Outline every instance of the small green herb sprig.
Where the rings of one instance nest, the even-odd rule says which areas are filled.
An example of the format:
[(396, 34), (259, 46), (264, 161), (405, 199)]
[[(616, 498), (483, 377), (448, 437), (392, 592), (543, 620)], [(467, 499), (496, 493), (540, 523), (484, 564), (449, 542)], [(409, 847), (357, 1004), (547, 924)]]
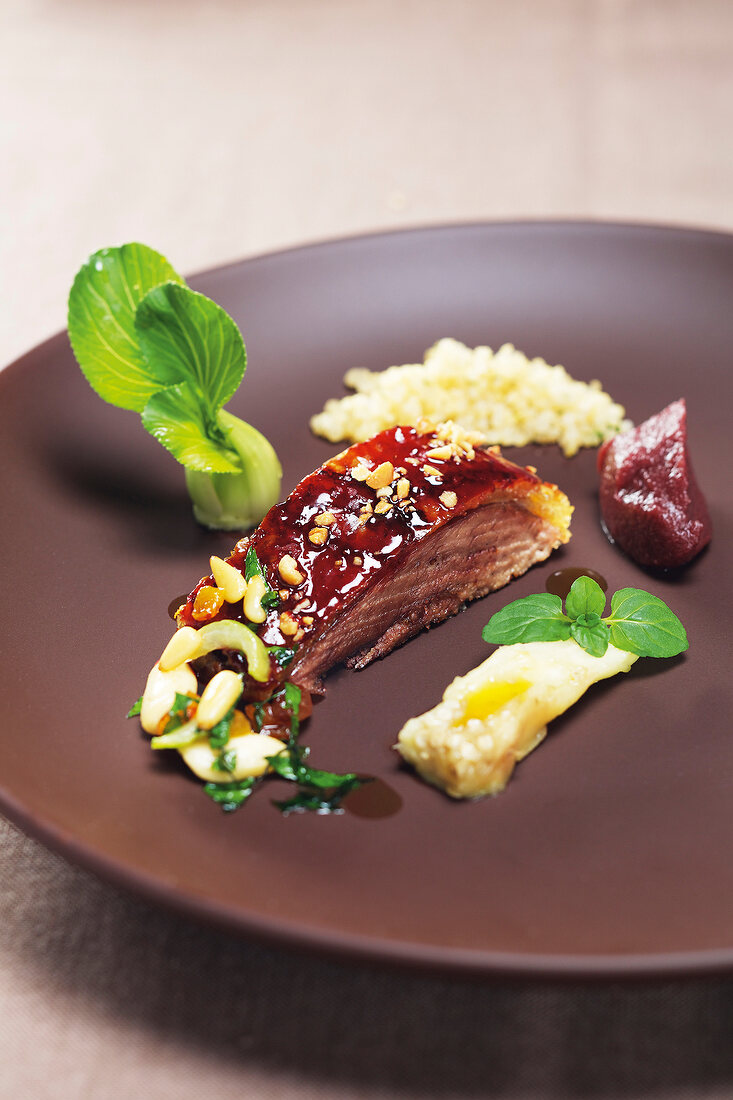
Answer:
[(218, 304), (189, 288), (163, 255), (144, 245), (132, 243), (95, 252), (78, 272), (69, 295), (68, 326), (70, 341), (80, 367), (93, 389), (109, 404), (140, 413), (143, 426), (186, 468), (186, 481), (196, 518), (207, 527), (236, 530), (256, 524), (280, 496), (281, 466), (272, 445), (257, 430), (223, 408), (240, 385), (247, 365), (246, 349), (236, 323)]
[(689, 648), (686, 631), (679, 619), (661, 599), (645, 591), (633, 588), (622, 588), (611, 596), (611, 614), (603, 618), (607, 598), (600, 586), (589, 577), (581, 576), (572, 584), (565, 602), (565, 612), (559, 595), (537, 594), (515, 600), (494, 614), (482, 631), (483, 641), (498, 644), (574, 639), (586, 652), (596, 657), (603, 657), (610, 643), (619, 649), (641, 656), (664, 658), (675, 656)]

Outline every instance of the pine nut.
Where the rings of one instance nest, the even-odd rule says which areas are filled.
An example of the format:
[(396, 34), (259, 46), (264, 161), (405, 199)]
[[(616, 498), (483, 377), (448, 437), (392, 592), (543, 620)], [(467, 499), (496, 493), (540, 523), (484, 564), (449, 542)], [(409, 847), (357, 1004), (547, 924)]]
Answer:
[(449, 508), (455, 507), (457, 503), (457, 496), (455, 492), (447, 490), (440, 494), (439, 499), (443, 505)]
[(285, 582), (294, 585), (299, 585), (305, 579), (303, 574), (299, 569), (295, 558), (286, 553), (280, 560), (278, 566), (278, 570), (281, 577)]
[(391, 510), (392, 506), (389, 500), (383, 499), (378, 502), (378, 503), (375, 509), (375, 515), (382, 515), (387, 513)]
[(281, 740), (264, 735), (248, 732), (231, 737), (226, 746), (226, 751), (232, 753), (235, 759), (234, 770), (230, 773), (223, 772), (213, 767), (220, 750), (212, 750), (206, 738), (202, 738), (179, 751), (186, 764), (201, 779), (212, 782), (232, 781), (265, 774), (270, 766), (267, 758), (278, 755), (286, 749)]
[(209, 730), (222, 720), (243, 693), (243, 681), (241, 675), (230, 670), (223, 670), (216, 674), (205, 687), (200, 699), (196, 715), (196, 722), (200, 729)]
[(396, 490), (396, 497), (401, 500), (407, 498), (411, 487), (409, 480), (403, 476), (397, 483)]
[(161, 671), (166, 672), (171, 671), (190, 659), (197, 650), (199, 642), (198, 631), (191, 627), (185, 626), (176, 631), (168, 642), (158, 663)]
[(189, 665), (185, 663), (170, 671), (164, 672), (157, 665), (150, 671), (143, 696), (140, 717), (141, 724), (146, 733), (154, 735), (161, 720), (170, 710), (174, 703), (176, 693), (197, 695), (197, 682), (195, 674)]
[(370, 471), (368, 467), (362, 463), (359, 463), (350, 469), (351, 478), (360, 482), (366, 481), (370, 475)]
[(266, 591), (266, 586), (262, 577), (258, 573), (249, 579), (243, 603), (243, 608), (245, 616), (253, 623), (261, 623), (265, 621), (266, 615), (266, 611), (262, 606), (261, 601)]
[(313, 545), (320, 546), (324, 545), (329, 536), (328, 528), (322, 527), (313, 527), (308, 533), (309, 540)]
[(333, 513), (329, 511), (324, 511), (315, 517), (315, 524), (322, 527), (328, 527), (335, 522), (335, 517)]
[(230, 603), (235, 603), (242, 599), (246, 590), (247, 583), (242, 573), (229, 563), (216, 556), (211, 556), (210, 561), (211, 571), (217, 585), (224, 593), (225, 600)]

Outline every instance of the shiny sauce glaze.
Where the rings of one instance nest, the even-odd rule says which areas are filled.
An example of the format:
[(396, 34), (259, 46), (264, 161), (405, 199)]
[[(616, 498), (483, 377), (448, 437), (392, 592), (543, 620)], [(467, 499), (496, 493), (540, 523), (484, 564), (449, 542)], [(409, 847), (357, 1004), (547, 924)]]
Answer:
[[(253, 546), (270, 586), (279, 592), (280, 600), (256, 631), (267, 646), (304, 646), (385, 570), (396, 571), (413, 543), (441, 525), (485, 501), (523, 498), (529, 511), (539, 510), (545, 486), (532, 469), (519, 467), (501, 457), (497, 451), (451, 445), (433, 432), (422, 434), (409, 426), (388, 429), (366, 442), (354, 445), (302, 480), (285, 502), (272, 508), (252, 535), (241, 540), (227, 561), (243, 572), (247, 551)], [(247, 679), (243, 699), (266, 698), (289, 674), (272, 659), (272, 679), (264, 686)], [(385, 462), (393, 465), (388, 495), (358, 478), (365, 468), (372, 474)], [(178, 625), (202, 626), (192, 615), (194, 598), (201, 587), (215, 584), (211, 575), (201, 580), (177, 614)], [(303, 579), (298, 583), (286, 583), (277, 568), (285, 555), (293, 559)], [(235, 604), (224, 603), (213, 619), (245, 620), (241, 601)], [(245, 667), (237, 653), (227, 667)]]

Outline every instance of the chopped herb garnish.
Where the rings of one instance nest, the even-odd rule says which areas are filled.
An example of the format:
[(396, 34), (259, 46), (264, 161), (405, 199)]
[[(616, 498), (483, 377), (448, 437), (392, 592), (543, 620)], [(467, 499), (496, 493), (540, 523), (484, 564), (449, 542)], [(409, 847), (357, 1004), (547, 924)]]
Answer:
[(354, 776), (348, 781), (344, 783), (327, 795), (315, 788), (303, 788), (290, 799), (272, 802), (285, 816), (294, 812), (315, 812), (319, 814), (340, 814), (344, 812), (342, 802), (345, 796), (369, 780), (360, 779)]
[(229, 712), (215, 725), (208, 731), (208, 735), (209, 743), (212, 749), (220, 749), (224, 747), (229, 740), (232, 721), (234, 713), (234, 708), (231, 708)]
[(263, 609), (269, 610), (278, 605), (279, 601), (279, 597), (278, 592), (269, 585), (263, 569), (260, 563), (254, 547), (250, 546), (247, 552), (245, 559), (244, 575), (247, 582), (255, 576), (260, 576), (265, 584), (265, 592), (262, 597), (260, 602)]
[(325, 789), (336, 788), (357, 778), (354, 773), (341, 774), (311, 768), (303, 762), (309, 751), (306, 747), (295, 746), (287, 752), (268, 758), (273, 770), (282, 778), (304, 785)]
[(271, 656), (281, 668), (287, 667), (292, 661), (297, 651), (297, 646), (278, 646), (269, 646), (269, 652)]
[(214, 761), (212, 766), (215, 770), (225, 772), (232, 773), (236, 767), (237, 757), (236, 752), (231, 750), (221, 752), (219, 756)]
[(588, 576), (580, 576), (571, 587), (563, 610), (561, 598), (557, 595), (539, 594), (515, 600), (497, 612), (483, 629), (482, 636), (485, 641), (500, 644), (573, 639), (592, 656), (604, 656), (609, 643), (622, 650), (641, 656), (664, 658), (675, 656), (689, 648), (686, 631), (679, 619), (661, 599), (643, 590), (627, 588), (618, 591), (611, 597), (611, 615), (604, 617), (606, 597), (599, 585)]
[(189, 696), (179, 693), (175, 693), (174, 701), (168, 713), (169, 719), (165, 726), (165, 733), (171, 733), (188, 721), (187, 713), (192, 700)]
[(239, 808), (249, 797), (259, 782), (259, 777), (249, 777), (242, 780), (218, 783), (210, 782), (205, 784), (204, 791), (213, 801), (220, 805), (224, 812), (232, 812)]
[(132, 706), (126, 716), (127, 719), (132, 718), (140, 715), (142, 706), (143, 696), (140, 696), (136, 702)]

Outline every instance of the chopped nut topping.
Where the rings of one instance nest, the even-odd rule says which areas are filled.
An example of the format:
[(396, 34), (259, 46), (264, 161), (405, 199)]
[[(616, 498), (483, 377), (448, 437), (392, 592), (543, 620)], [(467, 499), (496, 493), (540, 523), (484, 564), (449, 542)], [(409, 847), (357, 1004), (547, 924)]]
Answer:
[(439, 500), (448, 508), (452, 508), (456, 506), (458, 498), (455, 492), (448, 490), (440, 494)]
[(320, 526), (327, 527), (333, 524), (335, 520), (335, 517), (331, 511), (324, 511), (315, 517), (315, 523)]
[(308, 533), (308, 538), (313, 545), (322, 546), (327, 540), (329, 536), (329, 532), (327, 528), (323, 527), (313, 527)]
[(358, 566), (362, 565), (363, 560), (361, 556), (355, 555), (353, 559), (353, 563)]
[(414, 456), (408, 456), (405, 460), (407, 463), (413, 466), (416, 466), (420, 465), (420, 459)]
[(385, 486), (376, 490), (376, 496), (379, 498), (388, 498), (391, 494), (391, 486)]
[(284, 589), (279, 589), (278, 594), (281, 600), (286, 600), (290, 595), (289, 590), (282, 588)]
[(485, 436), (481, 433), (468, 430), (450, 420), (437, 424), (435, 434), (444, 441), (455, 444), (460, 449), (468, 453), (472, 452), (474, 447), (485, 440)]
[(396, 496), (401, 500), (407, 498), (411, 488), (411, 484), (407, 478), (401, 477), (397, 483), (396, 488)]
[(290, 584), (297, 585), (301, 583), (305, 579), (303, 574), (299, 570), (296, 560), (290, 555), (286, 554), (280, 560), (278, 567), (279, 574), (283, 580)]
[(300, 642), (304, 635), (304, 630), (300, 626), (293, 637), (294, 642)]
[(365, 482), (370, 475), (369, 469), (364, 463), (360, 462), (352, 468), (350, 472), (352, 479), (361, 482)]
[(339, 568), (343, 567), (344, 563), (344, 558), (340, 558), (335, 561), (335, 565), (338, 569)]
[(279, 619), (279, 626), (283, 635), (293, 637), (297, 632), (299, 628), (297, 621), (290, 612), (286, 611), (280, 614)]
[(443, 446), (431, 449), (430, 451), (426, 452), (426, 456), (430, 458), (445, 460), (450, 459), (453, 454), (453, 450), (449, 443)]
[(304, 615), (302, 618), (302, 623), (307, 626), (311, 626), (314, 621), (314, 617), (311, 615)]
[(371, 513), (373, 510), (373, 506), (371, 502), (367, 501), (361, 505), (361, 512)]
[(422, 472), (427, 476), (441, 476), (440, 471), (433, 466), (429, 464), (424, 464), (422, 467)]
[(310, 598), (306, 597), (293, 606), (293, 611), (297, 613), (302, 611), (309, 607), (310, 603)]
[(501, 455), (501, 449), (499, 445), (494, 445), (488, 448), (489, 452), (494, 454)]
[(366, 524), (372, 517), (372, 513), (364, 511), (359, 516), (359, 522), (362, 526)]
[(379, 501), (375, 509), (375, 514), (381, 515), (387, 513), (391, 510), (392, 506), (391, 501), (383, 499)]
[(530, 473), (535, 474), (537, 473), (537, 469), (535, 466), (531, 465), (527, 465), (526, 468)]
[(386, 461), (381, 464), (366, 477), (366, 483), (369, 487), (376, 490), (391, 484), (394, 474), (394, 468), (392, 462)]
[(395, 468), (395, 473), (400, 475), (404, 475), (408, 472), (407, 471), (405, 467), (400, 466)]

